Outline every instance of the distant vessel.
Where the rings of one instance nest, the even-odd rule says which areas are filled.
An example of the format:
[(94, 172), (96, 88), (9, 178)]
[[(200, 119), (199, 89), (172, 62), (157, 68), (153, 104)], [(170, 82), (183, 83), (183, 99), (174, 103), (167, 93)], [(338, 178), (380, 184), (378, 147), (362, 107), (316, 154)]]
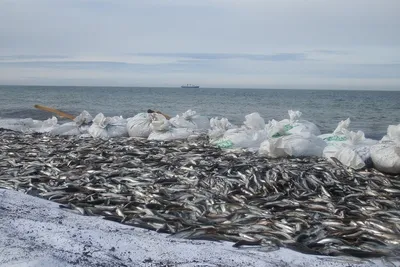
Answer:
[(187, 85), (182, 85), (181, 88), (198, 88), (201, 86), (189, 84), (185, 84)]

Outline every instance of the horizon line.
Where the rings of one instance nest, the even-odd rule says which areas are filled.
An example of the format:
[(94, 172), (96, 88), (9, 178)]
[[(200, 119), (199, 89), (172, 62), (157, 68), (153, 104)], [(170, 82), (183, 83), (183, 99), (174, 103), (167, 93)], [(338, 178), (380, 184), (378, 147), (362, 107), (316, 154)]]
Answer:
[(135, 86), (125, 85), (121, 86), (113, 85), (49, 85), (33, 84), (29, 85), (17, 84), (0, 84), (0, 86), (13, 87), (19, 87), (17, 86), (24, 87), (76, 87), (99, 88), (136, 88), (159, 89), (217, 89), (227, 89), (232, 90), (236, 89), (247, 90), (292, 90), (315, 91), (363, 91), (386, 92), (400, 92), (400, 88), (396, 89), (383, 89), (379, 90), (373, 89), (342, 89), (338, 88), (334, 89), (327, 89), (319, 88), (321, 89), (301, 88), (263, 88), (257, 87), (259, 88), (251, 87), (229, 87), (224, 86), (216, 87), (209, 87), (211, 86), (204, 87), (200, 86), (200, 88), (182, 88), (179, 86)]

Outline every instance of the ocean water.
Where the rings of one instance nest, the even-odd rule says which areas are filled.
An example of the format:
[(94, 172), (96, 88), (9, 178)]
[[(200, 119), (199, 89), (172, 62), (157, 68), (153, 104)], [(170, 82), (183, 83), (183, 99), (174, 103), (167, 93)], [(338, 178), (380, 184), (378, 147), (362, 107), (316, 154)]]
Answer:
[(140, 112), (146, 112), (149, 108), (161, 111), (171, 116), (182, 113), (189, 109), (195, 110), (199, 114), (211, 117), (227, 117), (233, 124), (241, 125), (245, 119), (245, 115), (257, 111), (264, 119), (266, 123), (272, 119), (279, 120), (288, 118), (288, 110), (298, 110), (303, 113), (302, 118), (316, 124), (320, 129), (322, 133), (330, 133), (335, 129), (339, 121), (349, 118), (351, 119), (350, 129), (355, 131), (362, 130), (368, 138), (379, 139), (386, 133), (389, 124), (400, 124), (400, 92), (391, 91), (338, 91), (316, 90), (281, 90), (201, 88), (201, 89), (124, 87), (72, 87), (50, 86), (0, 86), (0, 118), (31, 118), (41, 120), (50, 118), (53, 114), (33, 108), (35, 104), (39, 104), (52, 107), (77, 116), (85, 109), (93, 116), (101, 112), (107, 116), (121, 115), (125, 118), (131, 117)]

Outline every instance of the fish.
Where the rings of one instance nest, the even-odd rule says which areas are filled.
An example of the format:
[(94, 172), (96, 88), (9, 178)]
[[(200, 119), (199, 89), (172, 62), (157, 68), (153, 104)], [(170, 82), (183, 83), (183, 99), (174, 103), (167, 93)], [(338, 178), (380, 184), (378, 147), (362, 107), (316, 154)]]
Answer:
[(60, 208), (84, 216), (97, 216), (123, 224), (169, 234), (173, 238), (221, 241), (228, 241), (239, 250), (245, 247), (259, 247), (269, 251), (283, 247), (309, 254), (336, 256), (351, 256), (359, 258), (385, 257), (391, 259), (399, 255), (400, 226), (400, 187), (399, 176), (384, 174), (373, 169), (359, 171), (351, 170), (337, 161), (313, 157), (268, 159), (250, 151), (240, 150), (227, 151), (214, 146), (204, 134), (190, 140), (150, 141), (126, 137), (98, 140), (91, 138), (70, 136), (30, 135), (0, 129), (0, 188), (19, 191), (58, 203)]

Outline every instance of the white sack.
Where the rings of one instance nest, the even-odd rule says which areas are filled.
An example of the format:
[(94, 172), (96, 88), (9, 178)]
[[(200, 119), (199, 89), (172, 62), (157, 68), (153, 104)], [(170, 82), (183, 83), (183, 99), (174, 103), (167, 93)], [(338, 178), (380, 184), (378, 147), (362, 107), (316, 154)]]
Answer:
[(384, 142), (375, 145), (371, 147), (371, 157), (375, 168), (380, 171), (387, 173), (394, 174), (400, 174), (400, 145), (393, 142)]
[(231, 124), (227, 118), (218, 119), (218, 117), (214, 118), (211, 118), (210, 121), (210, 125), (211, 129), (208, 130), (208, 135), (211, 141), (212, 142), (217, 140), (223, 137), (223, 136), (227, 130), (236, 128), (238, 127), (232, 124)]
[(283, 157), (287, 156), (298, 157), (312, 156), (321, 157), (326, 144), (323, 140), (314, 135), (310, 133), (306, 133), (288, 135), (275, 138), (270, 138), (262, 143), (260, 146), (259, 153), (268, 157), (275, 158)]
[(124, 137), (128, 136), (127, 126), (127, 121), (120, 116), (108, 117), (104, 116), (101, 112), (93, 119), (93, 122), (88, 131), (88, 132), (93, 138), (97, 138), (106, 139), (117, 137)]
[(127, 125), (126, 125), (129, 136), (134, 137), (138, 137), (147, 138), (150, 134), (152, 130), (151, 128), (151, 124), (153, 116), (154, 113), (140, 113), (132, 117), (127, 119)]
[(321, 134), (319, 128), (313, 123), (306, 120), (300, 120), (300, 118), (302, 114), (300, 111), (294, 111), (290, 110), (288, 111), (289, 115), (289, 120), (287, 119), (283, 120), (279, 122), (284, 128), (287, 133), (292, 134), (310, 133), (316, 136), (320, 135)]
[(152, 131), (148, 137), (148, 140), (154, 140), (165, 141), (181, 139), (187, 139), (187, 138), (195, 133), (193, 129), (181, 128), (174, 128), (171, 124), (166, 118), (161, 115), (157, 114), (155, 114), (151, 124), (151, 127)]
[(208, 118), (204, 116), (198, 115), (196, 111), (189, 110), (185, 112), (180, 116), (178, 115), (174, 117), (169, 120), (172, 125), (177, 128), (182, 128), (195, 129), (202, 130), (209, 129), (210, 127), (210, 122)]

